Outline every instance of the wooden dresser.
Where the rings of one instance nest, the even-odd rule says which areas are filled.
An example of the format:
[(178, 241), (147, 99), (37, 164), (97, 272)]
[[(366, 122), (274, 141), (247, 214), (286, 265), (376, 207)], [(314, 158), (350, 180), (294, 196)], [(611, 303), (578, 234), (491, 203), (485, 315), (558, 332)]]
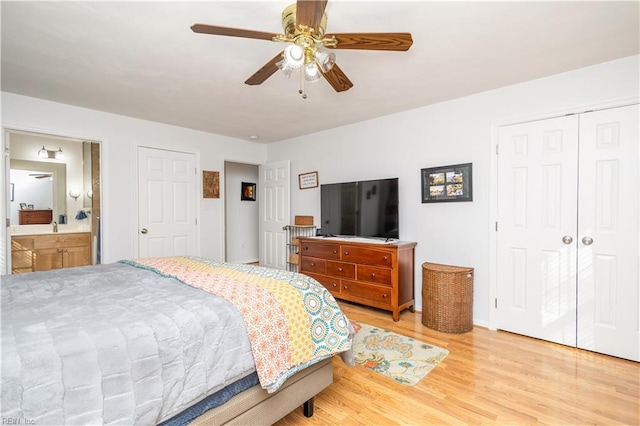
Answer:
[(314, 278), (330, 290), (334, 297), (390, 311), (394, 321), (398, 321), (400, 312), (405, 309), (410, 309), (413, 313), (415, 308), (414, 293), (414, 242), (378, 243), (351, 242), (347, 239), (300, 238), (300, 272)]
[(52, 210), (49, 209), (45, 210), (19, 210), (19, 225), (40, 224), (48, 224), (53, 221), (52, 214)]
[(59, 233), (36, 235), (12, 236), (11, 241), (12, 270), (12, 274), (36, 271), (43, 271), (70, 267), (91, 265), (91, 233), (85, 233)]

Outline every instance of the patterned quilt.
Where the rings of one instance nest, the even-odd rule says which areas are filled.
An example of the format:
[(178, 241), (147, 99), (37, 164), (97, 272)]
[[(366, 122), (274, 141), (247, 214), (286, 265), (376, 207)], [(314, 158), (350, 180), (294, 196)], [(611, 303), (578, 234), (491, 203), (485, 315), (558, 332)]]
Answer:
[(275, 392), (288, 377), (314, 363), (333, 355), (347, 351), (351, 348), (352, 338), (351, 326), (331, 294), (318, 282), (302, 274), (249, 265), (231, 264), (195, 257), (163, 257), (121, 261), (126, 264), (153, 271), (163, 276), (176, 278), (182, 282), (223, 298), (236, 306), (243, 316), (261, 386), (269, 392)]

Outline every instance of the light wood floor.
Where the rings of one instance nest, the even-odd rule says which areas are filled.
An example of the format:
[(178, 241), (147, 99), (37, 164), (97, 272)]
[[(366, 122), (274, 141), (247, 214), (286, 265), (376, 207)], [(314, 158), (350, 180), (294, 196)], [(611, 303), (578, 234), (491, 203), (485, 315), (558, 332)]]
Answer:
[(501, 424), (598, 425), (640, 425), (640, 364), (616, 358), (562, 346), (505, 332), (495, 332), (476, 326), (472, 332), (459, 335), (438, 332), (421, 325), (421, 313), (402, 312), (399, 322), (393, 323), (390, 313), (344, 302), (339, 302), (349, 318), (388, 329), (449, 350), (449, 356), (414, 387), (405, 386), (361, 366), (347, 367), (338, 357), (334, 361), (334, 383), (315, 398), (315, 412), (313, 418), (305, 418), (299, 408), (275, 425), (368, 425)]

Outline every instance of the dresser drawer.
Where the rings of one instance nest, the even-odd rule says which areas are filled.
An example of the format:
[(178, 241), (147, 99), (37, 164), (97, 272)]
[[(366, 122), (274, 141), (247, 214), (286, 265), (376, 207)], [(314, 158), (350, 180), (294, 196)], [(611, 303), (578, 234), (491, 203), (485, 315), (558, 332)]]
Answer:
[(305, 256), (316, 257), (332, 260), (340, 260), (340, 246), (337, 244), (331, 244), (306, 241), (302, 241), (300, 249), (301, 253)]
[(52, 222), (52, 210), (19, 210), (19, 225), (38, 224), (48, 224)]
[(326, 266), (326, 274), (331, 276), (350, 279), (355, 279), (356, 277), (355, 271), (356, 265), (349, 263), (331, 261), (327, 261)]
[(340, 280), (336, 278), (310, 273), (305, 273), (310, 277), (315, 279), (331, 292), (335, 295), (339, 294), (340, 290)]
[(323, 259), (314, 258), (302, 257), (300, 261), (300, 272), (304, 273), (308, 273), (325, 274), (326, 268), (326, 261)]
[(374, 302), (377, 304), (391, 305), (391, 288), (350, 281), (342, 281), (341, 295), (345, 297), (353, 297)]
[(354, 246), (349, 246), (343, 245), (341, 248), (341, 260), (361, 264), (365, 264), (377, 266), (383, 266), (391, 268), (393, 264), (393, 252), (386, 250), (379, 250)]
[(358, 281), (365, 281), (380, 284), (391, 286), (392, 282), (392, 269), (388, 268), (371, 266), (367, 265), (357, 265), (357, 274), (356, 276)]

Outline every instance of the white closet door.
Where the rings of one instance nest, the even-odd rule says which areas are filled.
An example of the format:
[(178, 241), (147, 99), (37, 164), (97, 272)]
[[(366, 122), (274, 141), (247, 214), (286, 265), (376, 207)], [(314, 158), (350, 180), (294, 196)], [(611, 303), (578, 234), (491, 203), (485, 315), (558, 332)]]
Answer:
[(501, 329), (572, 346), (576, 344), (575, 296), (576, 292), (576, 229), (577, 191), (578, 119), (576, 115), (503, 127), (499, 129), (498, 181), (498, 219), (497, 327)]
[(639, 292), (639, 237), (640, 233), (639, 216), (639, 162), (638, 105), (581, 114), (580, 119), (580, 157), (578, 251), (579, 266), (578, 277), (578, 347), (629, 359), (640, 361)]

